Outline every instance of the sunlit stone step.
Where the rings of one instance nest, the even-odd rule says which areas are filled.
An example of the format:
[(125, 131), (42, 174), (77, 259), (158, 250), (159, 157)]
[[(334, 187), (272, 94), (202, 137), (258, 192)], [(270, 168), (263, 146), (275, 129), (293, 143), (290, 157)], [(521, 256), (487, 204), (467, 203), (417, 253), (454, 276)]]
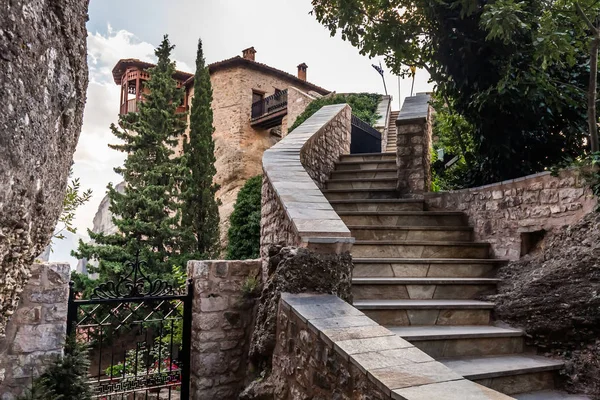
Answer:
[(390, 161), (391, 160), (396, 161), (396, 153), (385, 153), (369, 153), (359, 154), (343, 155), (339, 158), (341, 162), (348, 162), (365, 161), (369, 162), (386, 160)]
[(365, 170), (361, 169), (349, 170), (334, 171), (331, 175), (331, 179), (342, 179), (346, 180), (351, 179), (378, 179), (382, 178), (397, 179), (397, 168), (383, 168), (381, 169), (377, 169)]
[(351, 250), (353, 257), (388, 258), (401, 257), (416, 258), (488, 258), (490, 243), (467, 242), (403, 241), (369, 241), (357, 240), (354, 244)]
[(439, 241), (461, 241), (466, 242), (472, 240), (473, 230), (471, 227), (440, 227), (436, 226), (428, 227), (418, 226), (414, 227), (406, 226), (397, 226), (393, 227), (387, 226), (359, 225), (347, 225), (356, 240), (416, 240)]
[(331, 200), (330, 203), (336, 212), (345, 211), (419, 211), (423, 211), (424, 207), (424, 203), (422, 200), (404, 199), (357, 199), (355, 200)]
[(394, 189), (327, 189), (323, 189), (322, 192), (328, 200), (332, 201), (339, 200), (375, 199), (399, 199), (399, 193)]
[(368, 161), (340, 161), (336, 163), (335, 171), (338, 172), (360, 170), (368, 171), (379, 170), (396, 169), (396, 159), (392, 160)]
[(346, 225), (365, 225), (388, 226), (466, 226), (466, 221), (463, 213), (459, 212), (421, 211), (413, 212), (405, 211), (373, 212), (354, 212), (340, 211), (338, 214)]
[(326, 184), (326, 189), (343, 189), (347, 190), (360, 189), (388, 189), (395, 190), (397, 185), (397, 180), (396, 176), (391, 178), (369, 178), (333, 179), (328, 180)]
[(446, 259), (440, 258), (436, 259), (416, 258), (374, 258), (370, 257), (360, 258), (355, 257), (353, 260), (354, 265), (353, 276), (356, 277), (494, 277), (498, 267), (506, 263), (508, 260), (490, 259)]

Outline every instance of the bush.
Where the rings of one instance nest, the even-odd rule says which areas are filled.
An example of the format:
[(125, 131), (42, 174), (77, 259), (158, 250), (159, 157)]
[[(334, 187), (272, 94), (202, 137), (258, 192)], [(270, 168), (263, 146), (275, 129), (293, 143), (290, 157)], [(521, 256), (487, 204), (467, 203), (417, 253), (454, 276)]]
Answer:
[(254, 259), (259, 257), (260, 253), (260, 233), (262, 176), (255, 176), (247, 181), (238, 194), (234, 210), (230, 217), (230, 227), (228, 233), (227, 259)]
[(359, 93), (357, 94), (337, 94), (330, 96), (317, 99), (310, 103), (302, 114), (300, 114), (290, 129), (290, 132), (305, 121), (324, 106), (329, 105), (346, 103), (351, 106), (353, 114), (373, 127), (379, 117), (377, 113), (377, 107), (382, 95), (367, 93)]

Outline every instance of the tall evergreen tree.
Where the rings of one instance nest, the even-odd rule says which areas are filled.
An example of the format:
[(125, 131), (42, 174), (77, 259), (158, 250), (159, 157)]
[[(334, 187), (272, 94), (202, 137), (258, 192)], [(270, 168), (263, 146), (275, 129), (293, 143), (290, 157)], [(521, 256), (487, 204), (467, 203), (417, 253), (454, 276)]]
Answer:
[(99, 272), (102, 279), (114, 278), (121, 270), (124, 262), (132, 260), (138, 250), (141, 258), (147, 261), (146, 272), (152, 278), (169, 276), (173, 266), (185, 262), (180, 251), (185, 234), (181, 228), (181, 215), (178, 197), (186, 167), (175, 155), (174, 149), (185, 130), (185, 119), (175, 111), (183, 98), (183, 90), (178, 88), (174, 79), (175, 65), (170, 58), (173, 47), (166, 36), (155, 51), (158, 61), (156, 66), (150, 70), (150, 79), (146, 82), (147, 92), (139, 107), (139, 112), (120, 116), (119, 123), (121, 128), (111, 124), (112, 133), (123, 142), (109, 147), (128, 154), (123, 166), (114, 169), (125, 181), (124, 193), (120, 193), (109, 183), (108, 194), (113, 221), (118, 230), (115, 234), (98, 234), (88, 231), (93, 243), (87, 244), (80, 241), (78, 251), (73, 254), (78, 258), (99, 259), (101, 263), (91, 272)]
[(194, 95), (191, 108), (189, 137), (184, 141), (184, 156), (187, 173), (182, 188), (182, 223), (192, 234), (186, 244), (186, 251), (195, 257), (209, 258), (215, 256), (219, 253), (219, 222), (218, 203), (215, 197), (218, 186), (212, 181), (216, 173), (213, 134), (212, 90), (209, 71), (205, 64), (201, 39), (198, 43), (194, 89)]

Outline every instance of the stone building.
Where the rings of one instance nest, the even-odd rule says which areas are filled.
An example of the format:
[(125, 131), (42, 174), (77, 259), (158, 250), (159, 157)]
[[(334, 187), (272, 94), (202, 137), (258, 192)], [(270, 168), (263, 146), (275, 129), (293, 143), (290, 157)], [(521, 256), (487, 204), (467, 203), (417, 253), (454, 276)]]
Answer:
[[(307, 81), (307, 66), (304, 62), (297, 66), (297, 76), (256, 61), (256, 50), (251, 47), (242, 51), (242, 56), (234, 57), (208, 65), (213, 91), (214, 140), (217, 172), (214, 181), (221, 186), (217, 194), (222, 203), (219, 209), (221, 222), (220, 229), (222, 245), (226, 243), (230, 215), (232, 211), (239, 191), (247, 179), (262, 173), (261, 163), (263, 152), (272, 146), (284, 136), (297, 117), (311, 101), (330, 92)], [(145, 82), (150, 78), (147, 69), (153, 67), (153, 64), (134, 59), (121, 59), (113, 69), (114, 82), (122, 87), (119, 108), (121, 114), (137, 110), (138, 101), (142, 101), (145, 90)], [(185, 96), (180, 110), (189, 112), (194, 94), (194, 76), (188, 73), (177, 71), (174, 77), (180, 87), (185, 87)], [(182, 150), (181, 143), (178, 150)]]

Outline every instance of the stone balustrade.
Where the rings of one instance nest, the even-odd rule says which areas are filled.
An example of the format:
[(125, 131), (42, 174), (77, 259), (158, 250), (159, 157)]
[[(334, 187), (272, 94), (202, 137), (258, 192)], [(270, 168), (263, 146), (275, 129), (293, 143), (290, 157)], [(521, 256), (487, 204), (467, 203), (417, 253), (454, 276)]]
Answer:
[(431, 183), (430, 165), (431, 161), (430, 152), (432, 137), (431, 115), (432, 110), (429, 104), (430, 96), (426, 94), (418, 94), (415, 96), (406, 98), (396, 121), (397, 131), (397, 158), (398, 178), (397, 189), (403, 196), (420, 196), (424, 193), (429, 191)]
[(350, 150), (351, 120), (351, 109), (346, 103), (324, 107), (308, 119), (278, 143), (263, 154), (263, 173), (261, 231), (261, 257), (266, 260), (266, 252), (269, 246), (282, 243), (288, 246), (307, 247), (317, 251), (340, 253), (349, 250), (354, 240), (349, 230), (320, 191), (324, 185), (341, 154), (348, 154)]
[(275, 398), (282, 400), (304, 398), (335, 398), (346, 399), (365, 398), (381, 400), (392, 399), (405, 400), (448, 399), (507, 400), (512, 398), (465, 379), (398, 336), (367, 317), (360, 311), (333, 295), (303, 294), (282, 294), (277, 317), (277, 344), (273, 358), (273, 366)]
[(388, 138), (388, 122), (390, 117), (392, 97), (388, 95), (382, 96), (382, 97), (377, 106), (377, 114), (380, 116), (373, 127), (381, 133), (381, 151), (384, 152), (387, 146)]

